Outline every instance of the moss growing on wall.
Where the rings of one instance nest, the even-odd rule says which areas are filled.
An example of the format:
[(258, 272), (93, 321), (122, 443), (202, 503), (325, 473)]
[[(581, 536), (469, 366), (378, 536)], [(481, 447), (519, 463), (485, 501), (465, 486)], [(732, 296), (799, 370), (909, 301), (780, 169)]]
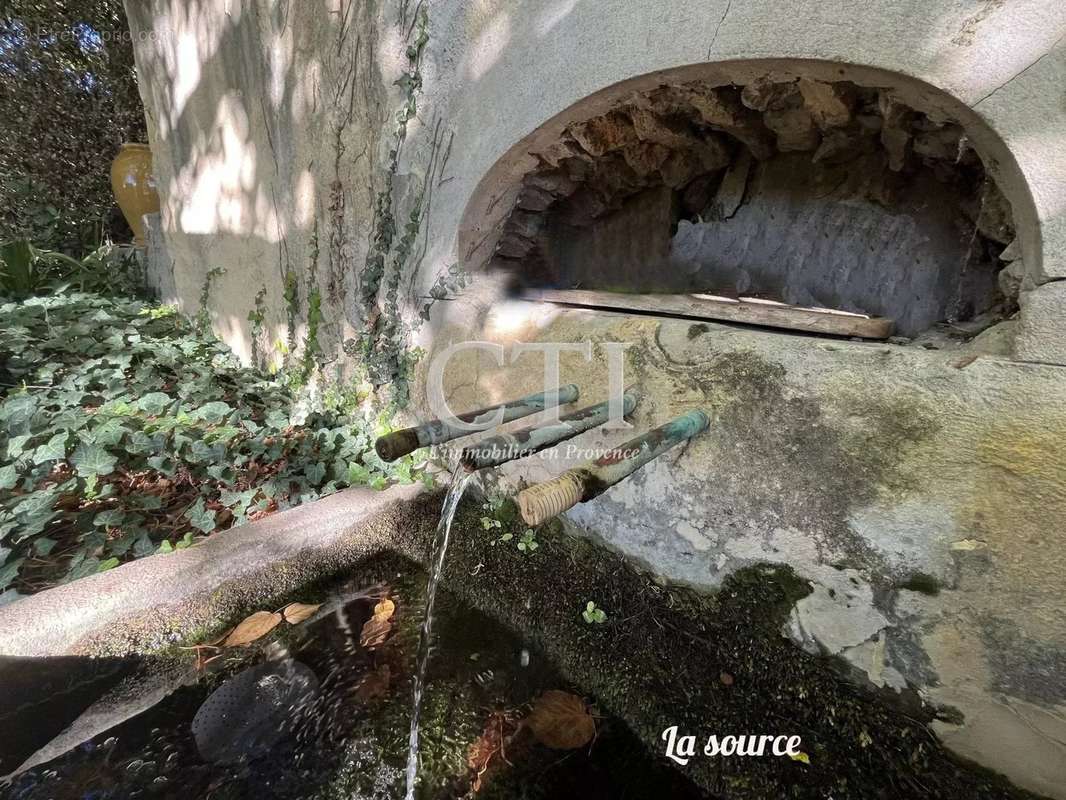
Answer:
[[(805, 654), (782, 637), (779, 628), (790, 606), (809, 589), (786, 567), (756, 566), (733, 575), (715, 596), (658, 585), (616, 555), (553, 528), (537, 532), (539, 547), (532, 556), (493, 543), (500, 531), (482, 532), (475, 503), (467, 503), (460, 511), (446, 568), (446, 583), (461, 598), (523, 632), (555, 662), (564, 678), (584, 688), (605, 710), (626, 720), (648, 748), (662, 753), (661, 732), (673, 724), (705, 741), (709, 734), (784, 733), (799, 735), (810, 764), (783, 758), (694, 758), (683, 771), (707, 791), (730, 798), (811, 797), (863, 798), (893, 796), (1001, 798), (1030, 796), (1006, 785), (999, 777), (960, 762), (941, 747), (926, 722), (907, 715), (899, 706), (847, 682), (828, 660)], [(581, 613), (589, 599), (608, 614), (605, 624), (587, 624)]]

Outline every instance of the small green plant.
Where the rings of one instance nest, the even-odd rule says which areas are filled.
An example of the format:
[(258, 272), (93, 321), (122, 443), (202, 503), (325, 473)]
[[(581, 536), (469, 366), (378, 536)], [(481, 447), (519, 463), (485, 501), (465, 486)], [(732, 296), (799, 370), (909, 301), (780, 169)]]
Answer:
[(0, 244), (0, 294), (17, 299), (59, 291), (74, 285), (80, 291), (94, 291), (107, 294), (120, 293), (136, 293), (143, 281), (136, 255), (129, 246), (109, 245), (101, 247), (78, 260), (62, 253), (37, 247), (26, 240), (15, 240)]
[[(535, 532), (531, 529), (527, 529), (521, 536), (517, 538), (516, 546), (519, 551), (529, 554), (533, 553), (540, 545), (535, 538)], [(505, 544), (516, 540), (515, 534), (511, 532), (505, 532), (490, 543), (493, 547), (500, 543)], [(482, 525), (486, 530), (498, 528), (502, 525), (499, 521), (484, 517), (482, 517)]]
[(248, 320), (251, 324), (250, 336), (252, 355), (252, 363), (258, 366), (260, 361), (260, 341), (263, 331), (266, 312), (266, 299), (267, 291), (265, 286), (262, 286), (256, 295), (253, 308), (248, 315)]
[(298, 278), (295, 270), (289, 269), (285, 272), (283, 297), (285, 302), (287, 319), (287, 338), (281, 351), (285, 358), (283, 366), (287, 366), (289, 354), (296, 345), (296, 329), (300, 311), (299, 288)]
[[(480, 523), (483, 529), (487, 531), (503, 528), (503, 522), (500, 517), (504, 502), (502, 497), (488, 498), (482, 505), (483, 514), (480, 518)], [(502, 536), (500, 540), (509, 541), (510, 538), (504, 540)], [(514, 538), (509, 533), (504, 535)]]
[(211, 314), (209, 306), (212, 285), (216, 279), (224, 274), (225, 270), (219, 267), (214, 267), (207, 272), (204, 279), (199, 300), (199, 307), (195, 319), (195, 331), (202, 336), (211, 335)]
[(174, 316), (179, 313), (176, 305), (163, 305), (144, 308), (138, 313), (142, 316), (145, 316), (154, 321)]
[(587, 602), (585, 609), (582, 613), (582, 617), (587, 624), (602, 624), (607, 620), (607, 615), (603, 609), (597, 607), (595, 603), (591, 600)]
[(314, 370), (318, 366), (323, 354), (318, 338), (319, 327), (324, 318), (321, 308), (321, 294), (317, 287), (308, 285), (308, 304), (307, 327), (306, 329), (300, 378), (302, 386), (309, 381)]
[[(188, 548), (194, 544), (192, 531), (188, 531), (180, 540), (173, 544), (168, 540), (163, 541), (156, 550), (156, 553), (162, 554), (169, 553)], [(114, 561), (114, 565), (118, 565), (120, 559), (114, 558), (109, 561)]]
[(421, 321), (429, 321), (433, 307), (437, 302), (450, 300), (460, 295), (471, 279), (468, 273), (457, 264), (452, 264), (444, 269), (439, 273), (436, 281), (430, 289), (420, 312)]

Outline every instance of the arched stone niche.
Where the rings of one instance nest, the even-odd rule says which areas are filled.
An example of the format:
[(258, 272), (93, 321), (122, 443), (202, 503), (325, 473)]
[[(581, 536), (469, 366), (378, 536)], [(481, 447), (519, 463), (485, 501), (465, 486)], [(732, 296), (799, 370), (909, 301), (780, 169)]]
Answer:
[(636, 294), (705, 293), (732, 298), (749, 297), (891, 318), (898, 334), (911, 338), (942, 322), (970, 335), (1014, 314), (1026, 272), (1039, 275), (1040, 235), (1031, 194), (1011, 153), (994, 131), (971, 109), (935, 87), (885, 70), (832, 62), (772, 59), (722, 62), (668, 70), (624, 81), (574, 104), (514, 145), (483, 178), (466, 210), (460, 232), (460, 250), (466, 269), (506, 270), (514, 287), (595, 290)]

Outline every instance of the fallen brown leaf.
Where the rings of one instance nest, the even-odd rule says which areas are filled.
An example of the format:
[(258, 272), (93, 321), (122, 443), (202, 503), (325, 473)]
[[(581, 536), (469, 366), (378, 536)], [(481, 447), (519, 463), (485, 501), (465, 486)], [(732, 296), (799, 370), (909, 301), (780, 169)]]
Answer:
[(281, 612), (285, 620), (289, 623), (295, 625), (309, 618), (319, 609), (321, 604), (311, 604), (291, 603), (283, 608)]
[(361, 631), (360, 639), (360, 643), (364, 648), (373, 649), (379, 646), (385, 641), (392, 629), (392, 625), (390, 621), (373, 615), (364, 625)]
[(494, 711), (487, 720), (482, 734), (468, 747), (467, 764), (471, 773), (471, 788), (474, 794), (482, 790), (501, 763), (513, 766), (507, 757), (506, 748), (510, 746), (521, 728), (517, 713), (510, 711)]
[(223, 644), (224, 641), (236, 628), (230, 628), (215, 638), (200, 645), (196, 645), (193, 647), (198, 647), (203, 646), (207, 647), (220, 648)]
[(222, 646), (231, 647), (246, 645), (259, 639), (271, 631), (275, 627), (282, 622), (283, 618), (281, 614), (276, 612), (260, 611), (254, 613), (237, 625), (234, 629), (222, 642)]
[(374, 610), (374, 616), (387, 620), (391, 619), (395, 611), (395, 603), (390, 598), (385, 597), (376, 604)]
[(595, 723), (583, 699), (575, 695), (557, 690), (547, 690), (535, 701), (527, 722), (537, 740), (543, 744), (554, 749), (575, 749), (583, 747), (592, 740), (596, 732)]
[(362, 628), (360, 638), (360, 644), (367, 649), (373, 649), (381, 645), (388, 636), (392, 629), (391, 618), (395, 611), (395, 603), (387, 597), (379, 601), (375, 606), (373, 615), (367, 621)]

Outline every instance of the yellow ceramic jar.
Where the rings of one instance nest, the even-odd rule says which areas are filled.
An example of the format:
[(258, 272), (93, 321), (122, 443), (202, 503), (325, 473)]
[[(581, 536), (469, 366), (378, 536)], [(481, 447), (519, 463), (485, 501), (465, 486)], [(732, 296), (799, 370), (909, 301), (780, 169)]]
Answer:
[(145, 243), (145, 234), (142, 215), (159, 212), (160, 203), (152, 170), (152, 155), (148, 145), (137, 143), (127, 143), (122, 146), (111, 167), (111, 182), (114, 195), (123, 214), (134, 234), (135, 245), (143, 247)]

